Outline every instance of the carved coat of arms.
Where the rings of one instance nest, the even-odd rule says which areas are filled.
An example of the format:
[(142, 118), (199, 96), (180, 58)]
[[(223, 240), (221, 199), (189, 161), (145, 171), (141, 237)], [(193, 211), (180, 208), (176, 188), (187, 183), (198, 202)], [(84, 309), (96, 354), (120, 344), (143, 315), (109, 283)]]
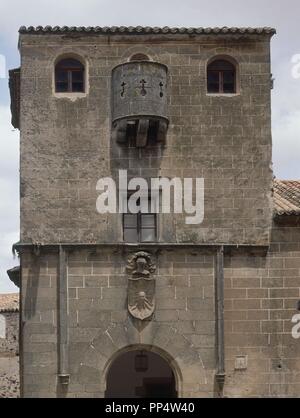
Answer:
[(155, 278), (152, 276), (156, 268), (149, 253), (141, 251), (134, 254), (128, 259), (127, 272), (129, 274), (128, 281), (128, 310), (132, 316), (140, 320), (144, 320), (148, 318), (153, 314), (155, 307)]

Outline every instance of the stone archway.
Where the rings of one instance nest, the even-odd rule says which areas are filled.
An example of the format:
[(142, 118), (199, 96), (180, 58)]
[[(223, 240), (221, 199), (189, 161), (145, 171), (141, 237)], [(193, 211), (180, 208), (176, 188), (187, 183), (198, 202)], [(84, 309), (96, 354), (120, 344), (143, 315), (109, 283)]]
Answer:
[(122, 350), (114, 358), (111, 362), (106, 375), (106, 387), (105, 398), (176, 398), (177, 396), (175, 373), (168, 361), (160, 355), (143, 346)]
[(168, 363), (174, 372), (178, 397), (195, 397), (199, 396), (199, 388), (206, 386), (209, 378), (206, 373), (199, 350), (194, 347), (189, 340), (174, 327), (157, 323), (152, 321), (138, 329), (129, 318), (124, 324), (113, 324), (105, 330), (100, 331), (89, 343), (89, 347), (83, 355), (77, 370), (75, 372), (78, 376), (78, 382), (92, 382), (97, 388), (97, 396), (104, 396), (106, 389), (107, 374), (110, 366), (120, 353), (133, 350), (138, 349), (142, 346), (149, 351), (156, 353), (164, 358)]

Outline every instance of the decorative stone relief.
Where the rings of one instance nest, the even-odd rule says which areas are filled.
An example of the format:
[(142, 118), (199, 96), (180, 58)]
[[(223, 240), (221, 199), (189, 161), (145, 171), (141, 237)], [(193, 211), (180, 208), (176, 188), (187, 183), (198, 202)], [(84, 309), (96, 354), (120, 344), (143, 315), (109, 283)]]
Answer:
[(238, 355), (240, 356), (236, 356), (235, 361), (235, 370), (246, 370), (248, 367), (248, 357), (244, 355)]
[(133, 317), (142, 321), (148, 318), (153, 314), (155, 307), (155, 278), (153, 277), (156, 267), (152, 260), (151, 255), (148, 253), (142, 251), (136, 253), (130, 257), (129, 256), (127, 267), (127, 273), (129, 274), (128, 281), (128, 310)]

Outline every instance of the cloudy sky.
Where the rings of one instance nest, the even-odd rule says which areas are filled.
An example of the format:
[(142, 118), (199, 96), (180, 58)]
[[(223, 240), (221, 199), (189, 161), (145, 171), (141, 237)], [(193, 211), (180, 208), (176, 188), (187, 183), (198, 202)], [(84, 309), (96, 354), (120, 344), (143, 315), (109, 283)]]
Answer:
[[(300, 64), (298, 71), (293, 60), (300, 62), (300, 4), (299, 0), (171, 0), (0, 0), (0, 64), (2, 55), (6, 60), (6, 71), (19, 65), (19, 58), (17, 46), (19, 26), (40, 25), (117, 26), (208, 26), (271, 26), (276, 28), (278, 33), (272, 40), (272, 63), (275, 80), (275, 88), (273, 92), (273, 139), (274, 145), (273, 154), (274, 172), (276, 177), (284, 179), (300, 179)], [(11, 245), (19, 239), (18, 169), (19, 132), (14, 130), (10, 123), (8, 80), (0, 77), (0, 262), (0, 292), (12, 292), (17, 290), (7, 277), (6, 270), (19, 262), (12, 257)]]

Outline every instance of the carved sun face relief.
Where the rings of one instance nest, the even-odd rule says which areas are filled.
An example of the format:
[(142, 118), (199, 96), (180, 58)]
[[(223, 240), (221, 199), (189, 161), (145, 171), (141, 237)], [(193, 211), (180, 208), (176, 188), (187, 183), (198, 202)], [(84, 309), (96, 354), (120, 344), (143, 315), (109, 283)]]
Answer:
[(126, 269), (128, 273), (132, 276), (131, 279), (142, 277), (147, 278), (147, 276), (151, 280), (153, 280), (149, 277), (155, 272), (156, 268), (155, 264), (153, 262), (150, 254), (146, 252), (141, 251), (134, 254), (130, 257), (129, 256), (128, 261)]

